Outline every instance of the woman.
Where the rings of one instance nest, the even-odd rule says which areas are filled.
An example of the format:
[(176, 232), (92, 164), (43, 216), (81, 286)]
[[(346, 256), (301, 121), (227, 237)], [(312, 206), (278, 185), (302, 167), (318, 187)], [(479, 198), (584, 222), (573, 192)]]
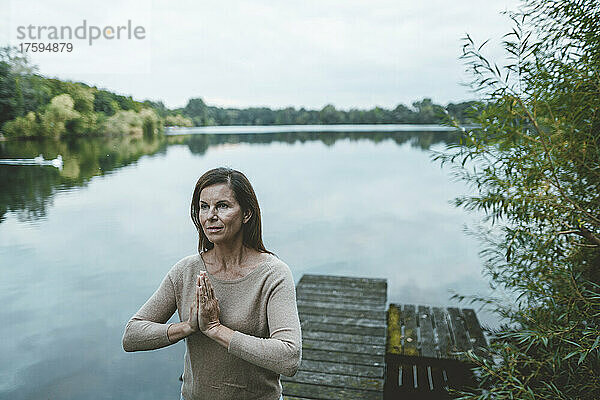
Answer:
[[(243, 173), (227, 168), (217, 168), (207, 172), (199, 178), (192, 197), (191, 217), (199, 233), (198, 254), (183, 258), (172, 267), (157, 290), (127, 324), (123, 338), (124, 351), (152, 350), (167, 346), (185, 338), (186, 348), (182, 389), (182, 398), (186, 400), (207, 399), (281, 399), (280, 374), (294, 376), (301, 361), (301, 334), (296, 302), (294, 281), (289, 267), (265, 248), (262, 242), (260, 209), (253, 188)], [(181, 323), (165, 324), (177, 309)]]

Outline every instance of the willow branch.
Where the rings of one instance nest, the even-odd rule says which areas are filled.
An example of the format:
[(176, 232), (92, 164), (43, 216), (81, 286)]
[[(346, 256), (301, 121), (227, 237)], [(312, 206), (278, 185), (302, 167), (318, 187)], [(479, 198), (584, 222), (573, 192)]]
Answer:
[[(547, 145), (544, 140), (541, 140), (542, 145), (547, 156), (550, 164), (550, 171), (553, 178), (555, 182), (555, 186), (562, 196), (566, 199), (577, 209), (585, 215), (592, 221), (600, 226), (600, 220), (595, 217), (589, 213), (570, 198), (564, 191), (556, 174), (555, 167), (549, 150)], [(540, 136), (541, 139), (544, 135), (536, 120), (523, 102), (521, 98), (513, 94), (513, 95), (518, 102), (524, 110), (527, 117), (534, 127)], [(509, 86), (507, 89), (512, 91)], [(595, 240), (599, 240), (596, 237)]]

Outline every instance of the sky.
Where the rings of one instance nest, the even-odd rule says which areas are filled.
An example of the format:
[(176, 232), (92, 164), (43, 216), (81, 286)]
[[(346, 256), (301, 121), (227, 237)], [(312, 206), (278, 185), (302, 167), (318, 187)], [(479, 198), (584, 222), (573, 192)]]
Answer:
[[(511, 22), (502, 11), (517, 10), (518, 0), (455, 0), (451, 2), (438, 0), (329, 0), (277, 1), (255, 0), (218, 2), (202, 0), (106, 0), (99, 2), (52, 0), (0, 0), (0, 45), (36, 42), (73, 44), (72, 51), (29, 53), (31, 61), (43, 76), (82, 82), (141, 100), (163, 101), (169, 108), (184, 107), (190, 98), (201, 97), (207, 104), (228, 107), (289, 107), (319, 109), (329, 103), (340, 109), (381, 107), (392, 108), (401, 103), (406, 105), (427, 97), (439, 104), (475, 99), (476, 95), (468, 88), (469, 76), (460, 57), (463, 37), (468, 33), (479, 44), (490, 38), (485, 55), (501, 64), (503, 55), (500, 44), (504, 34), (511, 30)], [(85, 38), (49, 38), (50, 27), (82, 27)], [(92, 39), (91, 25), (113, 39)], [(129, 21), (132, 29), (119, 31), (122, 37), (116, 38), (117, 25), (126, 27)], [(138, 27), (138, 38), (126, 36)], [(27, 26), (33, 26), (33, 36), (29, 34)], [(27, 34), (19, 38), (19, 27)], [(35, 29), (46, 27), (41, 33)]]

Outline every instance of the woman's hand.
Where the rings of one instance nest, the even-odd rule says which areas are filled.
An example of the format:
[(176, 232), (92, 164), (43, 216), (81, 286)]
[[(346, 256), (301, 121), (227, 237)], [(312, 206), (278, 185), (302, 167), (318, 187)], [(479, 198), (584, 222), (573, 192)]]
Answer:
[(170, 342), (174, 343), (200, 330), (198, 319), (199, 299), (199, 295), (200, 291), (197, 285), (194, 294), (194, 298), (190, 307), (189, 316), (187, 320), (179, 323), (170, 324), (167, 330), (167, 336)]
[(215, 296), (213, 288), (208, 277), (204, 273), (198, 277), (198, 283), (196, 291), (197, 293), (199, 307), (198, 312), (197, 321), (199, 329), (204, 334), (209, 335), (210, 331), (214, 330), (220, 326), (219, 314), (220, 312), (218, 300)]
[(188, 319), (186, 322), (193, 333), (199, 330), (198, 316), (199, 304), (199, 287), (197, 286), (194, 294), (194, 298), (190, 306), (190, 310)]

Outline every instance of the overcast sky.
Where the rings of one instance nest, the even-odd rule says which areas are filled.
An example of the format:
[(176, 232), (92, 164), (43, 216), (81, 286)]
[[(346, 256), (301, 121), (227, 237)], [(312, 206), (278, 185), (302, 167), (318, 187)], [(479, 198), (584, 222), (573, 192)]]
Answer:
[[(1, 45), (25, 42), (17, 39), (17, 26), (79, 26), (83, 22), (101, 27), (131, 24), (144, 27), (145, 38), (140, 40), (98, 40), (91, 46), (84, 40), (74, 40), (72, 53), (35, 54), (30, 58), (44, 76), (83, 82), (140, 99), (162, 100), (169, 107), (182, 107), (193, 97), (201, 97), (210, 105), (245, 107), (252, 106), (321, 108), (330, 102), (340, 109), (369, 108), (378, 105), (386, 108), (428, 97), (441, 104), (472, 99), (476, 97), (462, 84), (469, 80), (460, 57), (462, 39), (467, 32), (480, 43), (489, 38), (496, 44), (510, 28), (509, 19), (500, 12), (516, 9), (518, 0), (455, 0), (451, 2), (438, 0), (326, 0), (268, 1), (264, 0), (226, 1), (106, 0), (99, 2), (52, 0), (0, 0)], [(488, 53), (495, 58), (502, 56), (498, 46), (491, 45)]]

